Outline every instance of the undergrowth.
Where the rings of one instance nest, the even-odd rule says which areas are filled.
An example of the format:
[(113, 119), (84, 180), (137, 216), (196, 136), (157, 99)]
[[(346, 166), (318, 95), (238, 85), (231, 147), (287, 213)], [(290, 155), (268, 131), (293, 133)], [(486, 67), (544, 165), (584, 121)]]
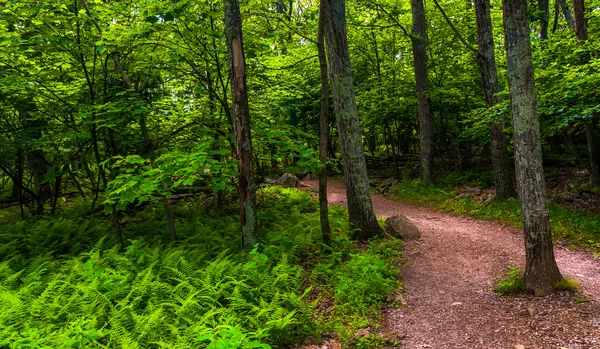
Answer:
[[(284, 347), (308, 335), (318, 337), (325, 332), (338, 332), (343, 341), (351, 339), (354, 330), (377, 323), (377, 309), (391, 291), (399, 289), (398, 274), (395, 264), (400, 254), (398, 240), (377, 240), (360, 245), (351, 241), (346, 210), (332, 206), (330, 218), (333, 233), (332, 250), (322, 245), (317, 204), (308, 193), (279, 188), (266, 188), (258, 194), (261, 243), (250, 253), (240, 252), (239, 222), (232, 212), (211, 210), (202, 199), (181, 202), (173, 207), (179, 241), (170, 242), (161, 207), (148, 207), (134, 216), (123, 218), (123, 235), (127, 241), (123, 246), (116, 245), (115, 232), (109, 221), (102, 217), (80, 217), (82, 202), (74, 203), (71, 212), (62, 212), (61, 216), (18, 221), (9, 213), (3, 213), (0, 230), (0, 348), (259, 348)], [(330, 305), (328, 309), (316, 307), (323, 302)]]
[[(520, 228), (522, 227), (520, 208), (520, 202), (516, 199), (510, 199), (502, 201), (492, 200), (488, 202), (477, 201), (468, 196), (462, 197), (458, 195), (457, 188), (458, 184), (483, 185), (487, 183), (487, 178), (454, 175), (448, 178), (442, 179), (438, 184), (426, 184), (419, 180), (402, 180), (393, 190), (393, 195), (399, 199), (433, 207), (445, 212), (468, 215), (477, 218), (498, 221)], [(549, 207), (551, 230), (554, 237), (573, 247), (583, 247), (595, 249), (596, 253), (600, 252), (600, 216), (587, 214), (551, 203)]]
[(505, 276), (497, 280), (496, 284), (493, 290), (498, 294), (502, 296), (511, 295), (519, 293), (524, 291), (525, 287), (523, 276), (523, 272), (518, 268), (514, 266), (510, 267)]

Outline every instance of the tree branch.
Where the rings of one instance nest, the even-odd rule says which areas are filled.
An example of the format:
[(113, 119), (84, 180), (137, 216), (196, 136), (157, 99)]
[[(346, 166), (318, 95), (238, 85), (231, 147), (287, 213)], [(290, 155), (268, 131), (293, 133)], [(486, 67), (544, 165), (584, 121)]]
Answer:
[(445, 20), (451, 28), (462, 43), (471, 51), (478, 54), (478, 50), (477, 50), (468, 43), (453, 24), (442, 7), (440, 5), (437, 0), (433, 0), (434, 3), (436, 7), (441, 13)]

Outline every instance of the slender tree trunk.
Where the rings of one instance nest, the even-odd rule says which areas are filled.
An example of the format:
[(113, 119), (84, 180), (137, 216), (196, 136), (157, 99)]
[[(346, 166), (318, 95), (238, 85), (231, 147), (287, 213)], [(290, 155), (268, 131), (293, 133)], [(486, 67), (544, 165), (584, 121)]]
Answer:
[(431, 103), (428, 93), (428, 61), (426, 49), (427, 39), (425, 13), (423, 0), (411, 0), (411, 4), (413, 24), (412, 28), (413, 34), (411, 38), (413, 50), (417, 97), (418, 101), (419, 124), (422, 179), (428, 181), (432, 181), (434, 136), (433, 133), (433, 115)]
[(549, 213), (542, 162), (542, 153), (535, 87), (529, 27), (527, 21), (527, 0), (503, 0), (503, 8), (508, 79), (511, 101), (515, 148), (515, 158), (519, 187), (519, 193), (524, 230), (526, 255), (526, 268), (524, 276), (525, 287), (538, 295), (545, 295), (552, 292), (554, 283), (560, 281), (562, 277), (555, 260), (549, 222)]
[(563, 13), (565, 17), (565, 19), (570, 29), (575, 29), (575, 22), (572, 13), (569, 8), (567, 4), (566, 0), (557, 0), (557, 2), (560, 6)]
[[(595, 187), (600, 185), (600, 135), (598, 131), (598, 117), (594, 114), (586, 126), (586, 135), (588, 147), (590, 176), (590, 184)], [(585, 17), (585, 5), (584, 0), (573, 0), (573, 5), (575, 18), (576, 34), (578, 40), (583, 43), (588, 39), (587, 26), (587, 21)], [(586, 52), (580, 53), (579, 64), (586, 64), (588, 59)]]
[(234, 117), (234, 128), (236, 139), (236, 146), (238, 161), (239, 178), (238, 187), (240, 198), (240, 213), (242, 236), (242, 247), (247, 251), (251, 251), (258, 240), (256, 213), (255, 185), (252, 160), (252, 147), (249, 110), (246, 82), (245, 60), (243, 47), (241, 14), (238, 0), (225, 0), (224, 4), (225, 22), (225, 29), (229, 54), (229, 66), (232, 94), (232, 113)]
[(544, 40), (548, 38), (549, 14), (549, 0), (538, 0), (538, 7), (540, 14), (540, 30), (539, 34), (541, 40)]
[(345, 177), (349, 216), (352, 228), (357, 229), (354, 234), (354, 238), (361, 239), (367, 239), (374, 236), (382, 235), (383, 231), (378, 222), (373, 210), (360, 128), (353, 84), (346, 32), (345, 5), (344, 0), (322, 0), (323, 4), (321, 16), (324, 16), (324, 25), (328, 56), (333, 103), (336, 117)]
[(167, 197), (165, 204), (165, 213), (169, 230), (170, 236), (172, 241), (176, 241), (177, 237), (176, 230), (172, 213), (172, 211), (169, 199)]
[[(495, 59), (492, 26), (490, 11), (490, 0), (476, 0), (475, 4), (478, 42), (478, 46), (479, 50), (477, 56), (483, 83), (483, 87), (487, 108), (491, 108), (500, 102), (497, 69)], [(489, 127), (490, 133), (492, 161), (496, 191), (496, 199), (503, 200), (516, 196), (515, 188), (515, 179), (507, 147), (506, 137), (503, 131), (504, 125), (504, 120), (502, 119), (490, 122)]]
[(600, 185), (600, 135), (598, 131), (599, 127), (597, 118), (595, 118), (586, 125), (586, 134), (588, 146), (590, 165), (590, 184), (592, 187), (596, 187)]
[(324, 22), (325, 18), (322, 14), (324, 13), (324, 4), (321, 0), (320, 9), (317, 46), (320, 70), (321, 84), (320, 115), (320, 139), (319, 158), (324, 168), (320, 169), (319, 182), (320, 226), (321, 224), (322, 238), (324, 243), (330, 246), (331, 235), (331, 231), (328, 214), (327, 181), (328, 180), (327, 171), (327, 158), (329, 130), (328, 119), (329, 104), (328, 102), (329, 92), (327, 66), (324, 35)]

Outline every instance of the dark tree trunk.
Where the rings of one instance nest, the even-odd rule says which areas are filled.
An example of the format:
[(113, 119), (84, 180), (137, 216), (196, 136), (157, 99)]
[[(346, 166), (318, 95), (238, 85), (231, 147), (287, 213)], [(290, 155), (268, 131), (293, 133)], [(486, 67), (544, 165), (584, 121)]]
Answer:
[[(588, 147), (590, 176), (590, 184), (595, 187), (600, 185), (600, 136), (598, 130), (598, 118), (594, 115), (586, 126), (586, 135)], [(577, 39), (583, 43), (588, 39), (587, 26), (587, 21), (585, 17), (585, 5), (584, 0), (573, 0), (573, 4), (575, 19), (576, 33)], [(579, 61), (580, 64), (585, 64), (588, 58), (586, 52), (580, 54)]]
[(557, 0), (557, 2), (560, 6), (563, 13), (565, 17), (565, 19), (570, 29), (575, 29), (575, 24), (573, 16), (567, 4), (566, 0)]
[(327, 182), (328, 178), (327, 173), (327, 162), (328, 140), (329, 134), (328, 115), (329, 105), (328, 100), (329, 92), (326, 55), (324, 37), (324, 22), (325, 18), (322, 14), (324, 13), (324, 4), (322, 0), (320, 4), (320, 9), (317, 46), (320, 69), (321, 87), (320, 112), (320, 139), (319, 158), (324, 167), (320, 170), (319, 181), (319, 193), (320, 215), (320, 220), (323, 242), (330, 246), (331, 234), (331, 230), (329, 222), (328, 213)]
[[(500, 102), (497, 69), (495, 59), (492, 26), (490, 11), (490, 0), (476, 0), (475, 4), (478, 42), (478, 51), (477, 56), (483, 83), (483, 87), (486, 103), (486, 107), (491, 108)], [(496, 199), (503, 200), (516, 196), (515, 188), (515, 178), (507, 147), (506, 137), (503, 131), (504, 125), (503, 117), (502, 119), (490, 122), (489, 127), (490, 133), (492, 161), (496, 191)]]
[(424, 181), (431, 181), (433, 168), (433, 149), (434, 143), (433, 136), (433, 115), (431, 103), (428, 93), (428, 61), (426, 49), (427, 39), (425, 13), (423, 0), (411, 0), (412, 15), (413, 23), (412, 29), (413, 35), (411, 38), (413, 50), (417, 97), (418, 101), (420, 144), (421, 165), (422, 177)]
[(176, 241), (177, 239), (176, 229), (175, 226), (170, 203), (168, 197), (165, 204), (165, 213), (167, 220), (168, 227), (170, 235), (172, 241)]
[(597, 118), (596, 118), (586, 125), (586, 134), (588, 146), (590, 166), (590, 184), (592, 187), (596, 187), (600, 185), (600, 135), (598, 131), (599, 127)]
[(324, 16), (324, 25), (328, 56), (333, 103), (335, 111), (344, 170), (350, 223), (356, 230), (353, 238), (364, 239), (384, 234), (373, 211), (360, 127), (351, 72), (350, 59), (346, 34), (345, 5), (344, 0), (322, 0), (324, 4), (321, 15)]
[(256, 213), (255, 185), (252, 160), (252, 146), (249, 109), (246, 85), (246, 71), (242, 35), (242, 24), (239, 4), (238, 0), (225, 0), (224, 4), (225, 22), (225, 28), (229, 57), (229, 66), (232, 96), (232, 112), (234, 119), (234, 129), (236, 140), (236, 148), (239, 174), (238, 189), (240, 197), (240, 213), (242, 237), (242, 246), (244, 250), (249, 251), (253, 249), (258, 240)]
[[(49, 182), (44, 182), (44, 176), (48, 170), (48, 164), (46, 160), (44, 151), (41, 149), (33, 149), (28, 152), (27, 158), (33, 181), (34, 189), (37, 199), (37, 208), (36, 213), (40, 215), (43, 211), (44, 202), (52, 196), (51, 189)], [(34, 140), (39, 140), (42, 136), (42, 130), (46, 123), (32, 116), (36, 109), (36, 105), (29, 101), (22, 100), (18, 102), (17, 110), (27, 138)]]
[(548, 38), (549, 14), (549, 0), (538, 0), (538, 6), (540, 14), (540, 29), (539, 36), (540, 34), (540, 39), (544, 40)]
[(519, 193), (524, 230), (526, 255), (526, 267), (524, 278), (526, 289), (533, 291), (537, 295), (545, 295), (552, 292), (554, 283), (560, 281), (562, 277), (555, 260), (549, 222), (549, 214), (542, 162), (542, 153), (535, 87), (529, 27), (527, 21), (527, 0), (504, 0), (503, 5), (508, 78), (512, 109), (515, 150), (515, 158), (519, 187)]

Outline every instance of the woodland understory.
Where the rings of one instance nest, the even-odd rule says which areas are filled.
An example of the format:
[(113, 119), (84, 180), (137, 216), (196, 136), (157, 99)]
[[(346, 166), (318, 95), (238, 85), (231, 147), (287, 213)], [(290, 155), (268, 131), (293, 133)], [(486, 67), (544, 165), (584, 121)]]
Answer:
[[(598, 348), (600, 341), (600, 67), (600, 6), (599, 0), (473, 0), (269, 0), (78, 0), (0, 1), (0, 348), (390, 348)], [(402, 214), (422, 232), (422, 240), (404, 242), (383, 219)]]

